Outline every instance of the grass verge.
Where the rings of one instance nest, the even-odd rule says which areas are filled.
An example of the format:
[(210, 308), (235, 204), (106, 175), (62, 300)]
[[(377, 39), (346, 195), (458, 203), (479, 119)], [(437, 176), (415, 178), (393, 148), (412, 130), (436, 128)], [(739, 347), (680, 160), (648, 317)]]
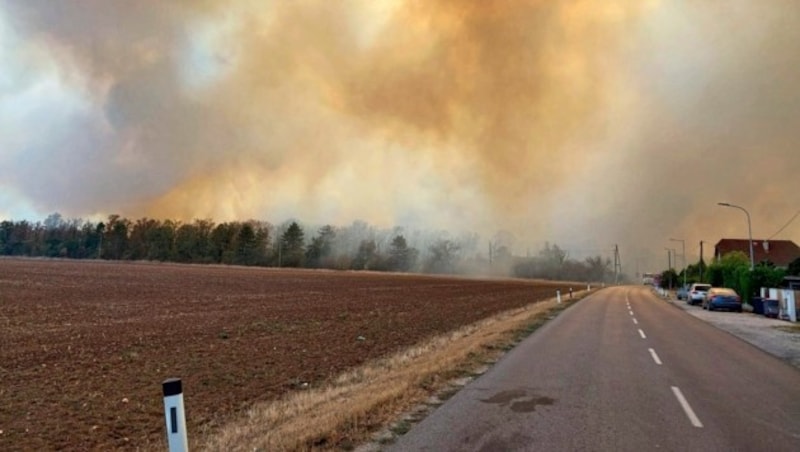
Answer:
[(508, 311), (450, 333), (436, 337), (420, 345), (345, 373), (327, 386), (297, 392), (277, 401), (255, 405), (244, 417), (224, 426), (212, 436), (200, 439), (199, 449), (208, 450), (247, 451), (347, 450), (366, 443), (386, 444), (405, 433), (431, 410), (453, 395), (469, 381), (484, 372), (505, 353), (564, 309), (582, 298), (587, 293), (577, 293), (575, 298), (558, 304), (553, 300), (535, 303), (524, 308)]

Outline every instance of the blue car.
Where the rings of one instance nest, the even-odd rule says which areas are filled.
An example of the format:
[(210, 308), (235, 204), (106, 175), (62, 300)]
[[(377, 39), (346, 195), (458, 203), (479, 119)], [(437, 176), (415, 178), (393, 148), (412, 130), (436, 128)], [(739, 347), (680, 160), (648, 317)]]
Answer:
[(742, 305), (741, 298), (733, 289), (725, 288), (715, 288), (711, 287), (707, 292), (703, 300), (702, 305), (703, 309), (711, 311), (719, 309), (723, 309), (736, 312), (742, 312)]

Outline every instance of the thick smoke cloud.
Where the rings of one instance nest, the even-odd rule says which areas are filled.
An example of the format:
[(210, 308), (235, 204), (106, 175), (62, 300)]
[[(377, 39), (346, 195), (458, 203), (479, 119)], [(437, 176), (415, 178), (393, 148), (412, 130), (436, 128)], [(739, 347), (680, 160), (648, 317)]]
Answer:
[[(747, 234), (743, 214), (716, 206), (722, 200), (746, 206), (753, 216), (754, 235), (766, 237), (778, 230), (799, 208), (800, 139), (800, 6), (787, 2), (711, 1), (466, 1), (208, 1), (138, 2), (91, 0), (67, 2), (0, 0), (0, 175), (0, 216), (59, 211), (68, 216), (119, 213), (132, 217), (241, 219), (262, 218), (277, 222), (293, 217), (314, 223), (346, 224), (358, 218), (380, 225), (474, 230), (488, 238), (497, 230), (511, 231), (519, 246), (537, 248), (547, 239), (571, 250), (572, 255), (593, 254), (619, 243), (628, 272), (661, 265), (669, 237), (686, 239), (688, 260), (696, 259), (697, 242)], [(800, 239), (800, 220), (775, 238)]]

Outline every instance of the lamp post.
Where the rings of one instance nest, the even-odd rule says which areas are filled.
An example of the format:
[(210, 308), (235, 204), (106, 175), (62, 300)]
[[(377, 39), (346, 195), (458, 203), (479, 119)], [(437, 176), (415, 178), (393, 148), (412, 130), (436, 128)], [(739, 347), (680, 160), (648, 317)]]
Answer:
[(750, 262), (750, 270), (753, 271), (754, 269), (754, 256), (752, 236), (751, 222), (751, 218), (749, 212), (744, 208), (740, 206), (727, 203), (719, 202), (718, 205), (726, 207), (736, 208), (742, 211), (746, 214), (748, 225), (749, 242)]
[(683, 274), (683, 285), (685, 288), (686, 284), (686, 275), (687, 271), (686, 266), (685, 245), (685, 240), (683, 239), (679, 239), (671, 238), (668, 240), (676, 242), (681, 242), (682, 244), (682, 252)]

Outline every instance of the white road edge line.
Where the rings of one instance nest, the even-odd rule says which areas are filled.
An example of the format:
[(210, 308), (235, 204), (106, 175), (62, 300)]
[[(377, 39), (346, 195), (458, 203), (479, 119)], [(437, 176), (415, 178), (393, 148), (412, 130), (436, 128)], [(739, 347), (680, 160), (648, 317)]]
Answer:
[(638, 322), (636, 318), (635, 317), (632, 319), (634, 324), (638, 324)]
[(704, 427), (696, 415), (678, 387), (672, 386), (671, 388), (693, 426), (700, 428)]
[(646, 336), (642, 329), (638, 329), (638, 331), (640, 335), (643, 339), (646, 339)]
[(662, 363), (658, 356), (653, 348), (650, 348), (648, 349), (653, 359), (657, 365), (662, 365)]

